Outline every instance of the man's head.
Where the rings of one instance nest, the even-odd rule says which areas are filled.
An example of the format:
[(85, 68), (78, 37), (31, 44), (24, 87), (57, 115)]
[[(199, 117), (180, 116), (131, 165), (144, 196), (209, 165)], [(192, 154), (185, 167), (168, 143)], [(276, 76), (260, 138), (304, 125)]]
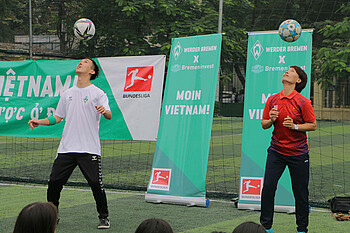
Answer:
[(76, 71), (77, 74), (89, 74), (90, 76), (90, 80), (95, 80), (99, 73), (99, 68), (95, 61), (90, 58), (84, 58), (86, 59), (82, 59), (77, 66)]

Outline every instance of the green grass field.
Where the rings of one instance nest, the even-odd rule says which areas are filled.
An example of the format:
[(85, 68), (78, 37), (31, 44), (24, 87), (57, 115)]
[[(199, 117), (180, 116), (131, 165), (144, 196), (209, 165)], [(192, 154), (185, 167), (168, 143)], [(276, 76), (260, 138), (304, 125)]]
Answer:
[[(175, 232), (200, 233), (217, 231), (220, 232), (232, 232), (234, 227), (245, 221), (250, 221), (259, 222), (259, 211), (244, 211), (236, 209), (233, 203), (228, 201), (218, 201), (212, 200), (208, 208), (182, 206), (178, 205), (156, 204), (145, 202), (143, 192), (118, 192), (107, 190), (107, 195), (109, 207), (111, 224), (111, 229), (103, 231), (109, 232), (130, 233), (134, 232), (138, 225), (145, 219), (153, 217), (164, 219), (169, 222)], [(98, 221), (94, 201), (90, 190), (74, 189), (63, 189), (60, 208), (60, 222), (56, 233), (80, 233), (101, 232), (96, 229)], [(0, 214), (1, 233), (11, 233), (17, 216), (21, 209), (26, 205), (32, 202), (41, 201), (45, 201), (46, 195), (46, 186), (26, 187), (20, 186), (0, 185), (0, 201), (1, 205)], [(326, 209), (313, 209), (310, 215), (310, 222), (309, 231), (320, 233), (341, 233), (350, 232), (350, 224), (347, 222), (342, 222), (336, 221)], [(296, 232), (295, 219), (295, 214), (275, 213), (274, 228), (276, 233), (285, 233)]]
[[(350, 195), (350, 173), (347, 169), (350, 165), (350, 157), (348, 153), (350, 149), (350, 122), (318, 121), (318, 130), (309, 133), (311, 174), (310, 179), (310, 201), (324, 203), (330, 198), (336, 195)], [(213, 122), (206, 184), (208, 193), (224, 193), (229, 194), (238, 193), (242, 136), (242, 118), (216, 117)], [(131, 141), (120, 141), (102, 140), (102, 167), (105, 186), (123, 189), (145, 190), (150, 176), (154, 154), (155, 142)], [(50, 173), (52, 164), (56, 155), (59, 139), (32, 138), (0, 137), (0, 180), (10, 180), (15, 179), (28, 180), (32, 182), (46, 183)], [(80, 171), (76, 169), (69, 181), (86, 183)]]

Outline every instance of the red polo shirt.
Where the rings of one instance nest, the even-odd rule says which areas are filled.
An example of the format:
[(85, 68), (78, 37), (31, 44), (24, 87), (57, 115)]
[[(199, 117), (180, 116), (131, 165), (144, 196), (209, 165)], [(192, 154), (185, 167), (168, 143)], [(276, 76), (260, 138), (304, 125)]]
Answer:
[(289, 95), (285, 96), (282, 91), (269, 97), (265, 105), (263, 113), (263, 119), (270, 120), (269, 111), (276, 105), (278, 109), (278, 116), (274, 124), (274, 130), (272, 136), (271, 144), (269, 149), (271, 149), (281, 154), (289, 156), (295, 156), (303, 154), (308, 153), (308, 148), (307, 137), (306, 132), (296, 131), (283, 126), (284, 119), (288, 116), (292, 118), (294, 124), (299, 124), (315, 122), (316, 118), (311, 103), (311, 101), (303, 96), (295, 90)]

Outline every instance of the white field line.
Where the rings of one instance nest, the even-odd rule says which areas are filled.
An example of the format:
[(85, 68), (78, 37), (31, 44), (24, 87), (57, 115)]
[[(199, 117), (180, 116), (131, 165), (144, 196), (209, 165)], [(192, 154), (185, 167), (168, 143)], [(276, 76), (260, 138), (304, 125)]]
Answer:
[[(43, 189), (47, 189), (47, 186), (40, 186), (30, 185), (12, 184), (0, 183), (0, 186), (9, 186), (22, 187), (26, 187)], [(145, 194), (143, 193), (135, 193), (127, 192), (109, 191), (105, 190), (106, 193), (119, 194), (126, 194), (138, 196), (145, 196)], [(68, 190), (86, 192), (91, 192), (91, 189), (85, 189), (69, 188), (65, 187), (62, 189)], [(232, 201), (214, 200), (210, 199), (210, 201), (221, 203), (233, 204), (233, 202)]]
[[(28, 185), (12, 184), (0, 183), (0, 186), (8, 186), (23, 187), (38, 188), (43, 189), (47, 189), (47, 186), (40, 186)], [(105, 190), (106, 193), (123, 194), (136, 195), (143, 196), (146, 194), (139, 193), (121, 192), (113, 191), (109, 191)], [(91, 192), (91, 189), (86, 189), (68, 188), (64, 187), (63, 189), (67, 190), (78, 191), (87, 192)]]

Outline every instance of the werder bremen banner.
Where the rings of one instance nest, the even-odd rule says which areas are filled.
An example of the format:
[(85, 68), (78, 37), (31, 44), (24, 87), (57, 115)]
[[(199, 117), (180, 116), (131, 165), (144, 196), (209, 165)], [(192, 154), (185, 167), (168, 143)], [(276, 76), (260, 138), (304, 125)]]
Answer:
[[(262, 189), (265, 165), (267, 156), (267, 150), (270, 145), (273, 127), (267, 130), (262, 129), (261, 124), (262, 114), (267, 98), (273, 94), (281, 92), (283, 87), (282, 80), (282, 75), (290, 66), (295, 65), (300, 66), (308, 74), (308, 81), (307, 85), (301, 94), (309, 99), (310, 93), (311, 69), (312, 43), (312, 30), (303, 30), (301, 37), (295, 42), (289, 43), (282, 40), (276, 31), (249, 33), (248, 42), (246, 76), (244, 108), (241, 157), (240, 184), (240, 188), (238, 208), (243, 209), (251, 209), (260, 210), (261, 193)], [(278, 184), (275, 200), (275, 211), (289, 212), (294, 211), (294, 197), (291, 188), (291, 182), (288, 169), (287, 167)]]
[(205, 198), (206, 193), (205, 184), (212, 125), (216, 88), (219, 66), (222, 36), (221, 34), (207, 35), (173, 39), (170, 56), (160, 122), (160, 126), (155, 151), (152, 171), (145, 199), (152, 202), (174, 203), (192, 205), (206, 206), (210, 203)]
[[(100, 73), (97, 79), (91, 82), (107, 93), (113, 117), (110, 121), (102, 119), (100, 129), (100, 139), (127, 140), (156, 140), (158, 130), (164, 75), (165, 55), (159, 56), (117, 57), (94, 59), (100, 67)], [(0, 136), (38, 137), (61, 138), (64, 123), (46, 127), (41, 127), (31, 132), (27, 122), (31, 119), (45, 118), (55, 113), (55, 109), (62, 93), (77, 83), (76, 67), (80, 60), (42, 60), (34, 61), (25, 61), (0, 62)]]

